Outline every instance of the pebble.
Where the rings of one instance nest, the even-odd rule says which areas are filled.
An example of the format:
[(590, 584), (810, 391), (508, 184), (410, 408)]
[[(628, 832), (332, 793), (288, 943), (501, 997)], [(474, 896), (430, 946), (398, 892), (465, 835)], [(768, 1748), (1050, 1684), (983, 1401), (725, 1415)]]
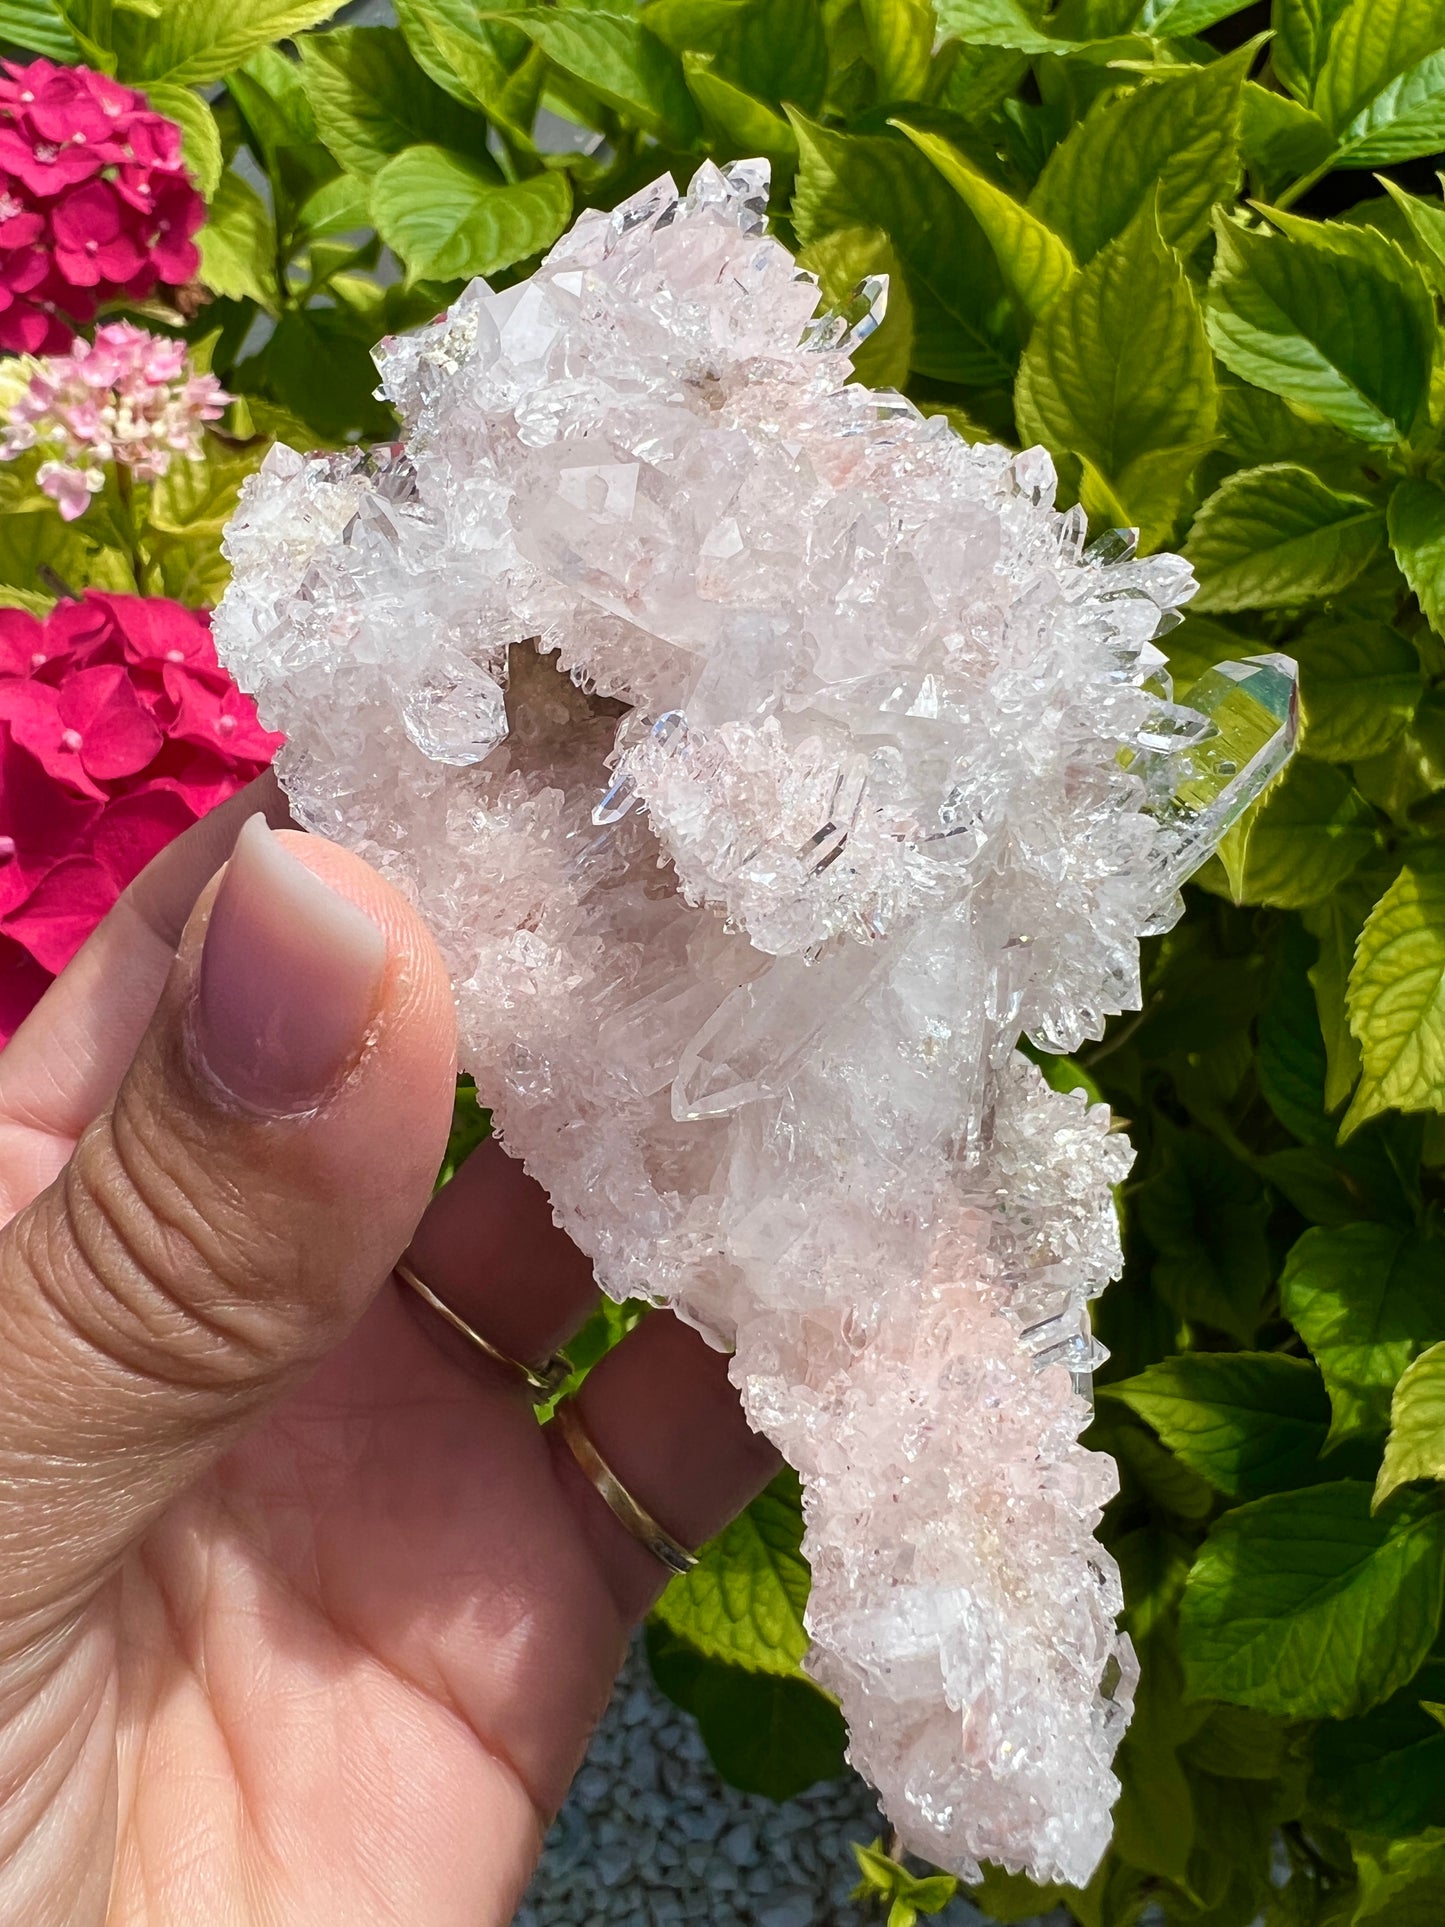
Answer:
[(807, 1890), (795, 1889), (790, 1891), (776, 1894), (758, 1907), (756, 1918), (758, 1927), (812, 1927), (815, 1905), (815, 1895)]
[[(821, 1784), (783, 1805), (727, 1787), (712, 1768), (694, 1722), (655, 1689), (641, 1642), (636, 1642), (561, 1814), (550, 1832), (534, 1879), (512, 1927), (765, 1927), (876, 1927), (878, 1918), (847, 1898), (858, 1877), (850, 1843), (870, 1842), (885, 1830), (871, 1791), (854, 1776)], [(961, 1898), (930, 1922), (939, 1927), (986, 1927), (983, 1916)]]

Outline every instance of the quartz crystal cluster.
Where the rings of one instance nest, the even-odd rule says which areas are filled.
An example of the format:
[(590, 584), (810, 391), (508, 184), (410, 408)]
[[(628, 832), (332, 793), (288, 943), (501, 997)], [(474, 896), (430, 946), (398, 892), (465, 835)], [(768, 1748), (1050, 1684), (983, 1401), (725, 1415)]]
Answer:
[(1049, 458), (968, 443), (900, 397), (850, 384), (850, 352), (881, 313), (883, 286), (864, 287), (850, 315), (818, 315), (818, 287), (765, 230), (766, 168), (746, 162), (581, 218), (530, 279), (497, 294), (478, 280), (437, 323), (378, 351), (383, 385), (406, 424), (395, 448), (305, 456), (279, 447), (247, 489), (227, 540), (235, 577), (215, 624), (222, 657), (288, 741), (278, 767), (302, 821), (358, 850), (423, 908), (453, 972), (467, 1069), (608, 1291), (666, 1302), (725, 1348), (749, 1414), (802, 1473), (812, 1582), (810, 1672), (843, 1703), (854, 1762), (878, 1787), (907, 1848), (969, 1875), (981, 1860), (1082, 1884), (1104, 1850), (1134, 1675), (1115, 1567), (1091, 1535), (1116, 1482), (1110, 1461), (1079, 1446), (1093, 1345), (1086, 1306), (1121, 1263), (1112, 1192), (1131, 1160), (1104, 1107), (1052, 1089), (1016, 1042), (1068, 1051), (1138, 999), (1138, 937), (1173, 920), (1179, 884), (1287, 756), (1294, 722), (1291, 666), (1275, 658), (1225, 665), (1176, 703), (1155, 642), (1193, 588), (1186, 563), (1114, 540), (1087, 550), (1082, 512), (1056, 513)]

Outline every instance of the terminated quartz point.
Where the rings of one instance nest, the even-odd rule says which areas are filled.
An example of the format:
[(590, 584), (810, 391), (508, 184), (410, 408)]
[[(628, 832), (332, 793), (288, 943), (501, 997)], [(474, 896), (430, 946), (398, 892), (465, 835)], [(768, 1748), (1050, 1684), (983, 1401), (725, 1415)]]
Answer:
[(476, 281), (439, 322), (378, 352), (383, 385), (406, 423), (399, 447), (305, 457), (278, 447), (247, 490), (226, 542), (235, 576), (215, 624), (223, 658), (288, 741), (278, 766), (300, 819), (367, 856), (431, 921), (455, 980), (466, 1068), (609, 1292), (664, 1301), (725, 1348), (749, 1414), (803, 1474), (812, 1674), (843, 1703), (855, 1765), (877, 1785), (906, 1847), (971, 1877), (984, 1859), (1047, 1881), (1086, 1882), (1108, 1841), (1115, 1751), (1135, 1679), (1115, 1566), (1091, 1536), (1116, 1474), (1078, 1444), (1095, 1345), (1086, 1306), (1121, 1264), (1112, 1191), (1131, 1161), (1104, 1108), (1051, 1090), (1016, 1042), (1069, 1051), (1138, 999), (1138, 937), (1172, 920), (1180, 883), (1287, 756), (1294, 732), (1293, 668), (1278, 658), (1224, 665), (1178, 702), (1156, 643), (1194, 587), (1179, 557), (1136, 559), (1127, 536), (1086, 550), (1082, 512), (1057, 513), (1048, 456), (969, 444), (900, 397), (849, 384), (849, 353), (879, 316), (883, 289), (865, 287), (843, 317), (817, 316), (818, 288), (764, 230), (765, 166), (701, 169), (683, 198), (665, 178), (609, 216), (586, 213), (531, 279), (498, 294)]

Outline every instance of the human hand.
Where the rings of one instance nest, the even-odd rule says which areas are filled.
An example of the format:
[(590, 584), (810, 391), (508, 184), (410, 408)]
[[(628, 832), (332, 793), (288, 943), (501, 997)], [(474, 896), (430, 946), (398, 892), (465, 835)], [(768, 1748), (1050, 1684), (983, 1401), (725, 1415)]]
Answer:
[[(587, 1261), (553, 1226), (544, 1194), (490, 1143), (428, 1204), (452, 1109), (454, 1025), (442, 962), (416, 915), (358, 859), (320, 840), (264, 827), (258, 784), (198, 826), (140, 877), (0, 1056), (0, 1609), (0, 1918), (10, 1927), (239, 1927), (500, 1926), (509, 1920), (637, 1621), (667, 1575), (618, 1522), (533, 1412), (518, 1375), (485, 1359), (388, 1277), (407, 1242), (416, 1271), (475, 1328), (513, 1357), (541, 1359), (582, 1324), (596, 1296)], [(624, 1483), (684, 1542), (700, 1543), (768, 1479), (775, 1459), (744, 1424), (721, 1357), (666, 1313), (651, 1316), (592, 1373), (579, 1399), (587, 1428)]]

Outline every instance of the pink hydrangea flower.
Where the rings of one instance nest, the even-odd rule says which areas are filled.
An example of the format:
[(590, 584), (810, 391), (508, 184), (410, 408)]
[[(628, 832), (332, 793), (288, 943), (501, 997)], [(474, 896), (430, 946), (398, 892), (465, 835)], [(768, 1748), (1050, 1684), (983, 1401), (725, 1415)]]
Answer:
[(143, 95), (87, 68), (37, 60), (27, 65), (0, 62), (0, 349), (31, 353), (53, 352), (69, 344), (76, 324), (90, 321), (104, 301), (145, 299), (160, 284), (180, 286), (196, 277), (200, 256), (192, 238), (205, 219), (205, 204), (182, 163), (180, 127), (149, 108)]
[(197, 460), (203, 452), (203, 424), (218, 419), (231, 399), (213, 375), (189, 374), (186, 344), (121, 322), (99, 327), (93, 342), (76, 339), (68, 353), (36, 361), (27, 388), (12, 402), (0, 428), (0, 461), (34, 449), (43, 457), (36, 474), (40, 487), (56, 501), (64, 519), (75, 520), (104, 485), (107, 465), (123, 465), (137, 481), (155, 481), (165, 474), (174, 457)]
[(136, 874), (167, 842), (266, 767), (282, 739), (260, 728), (253, 706), (218, 665), (207, 619), (167, 601), (88, 592), (80, 601), (62, 603), (44, 621), (21, 611), (0, 608), (0, 1045)]

